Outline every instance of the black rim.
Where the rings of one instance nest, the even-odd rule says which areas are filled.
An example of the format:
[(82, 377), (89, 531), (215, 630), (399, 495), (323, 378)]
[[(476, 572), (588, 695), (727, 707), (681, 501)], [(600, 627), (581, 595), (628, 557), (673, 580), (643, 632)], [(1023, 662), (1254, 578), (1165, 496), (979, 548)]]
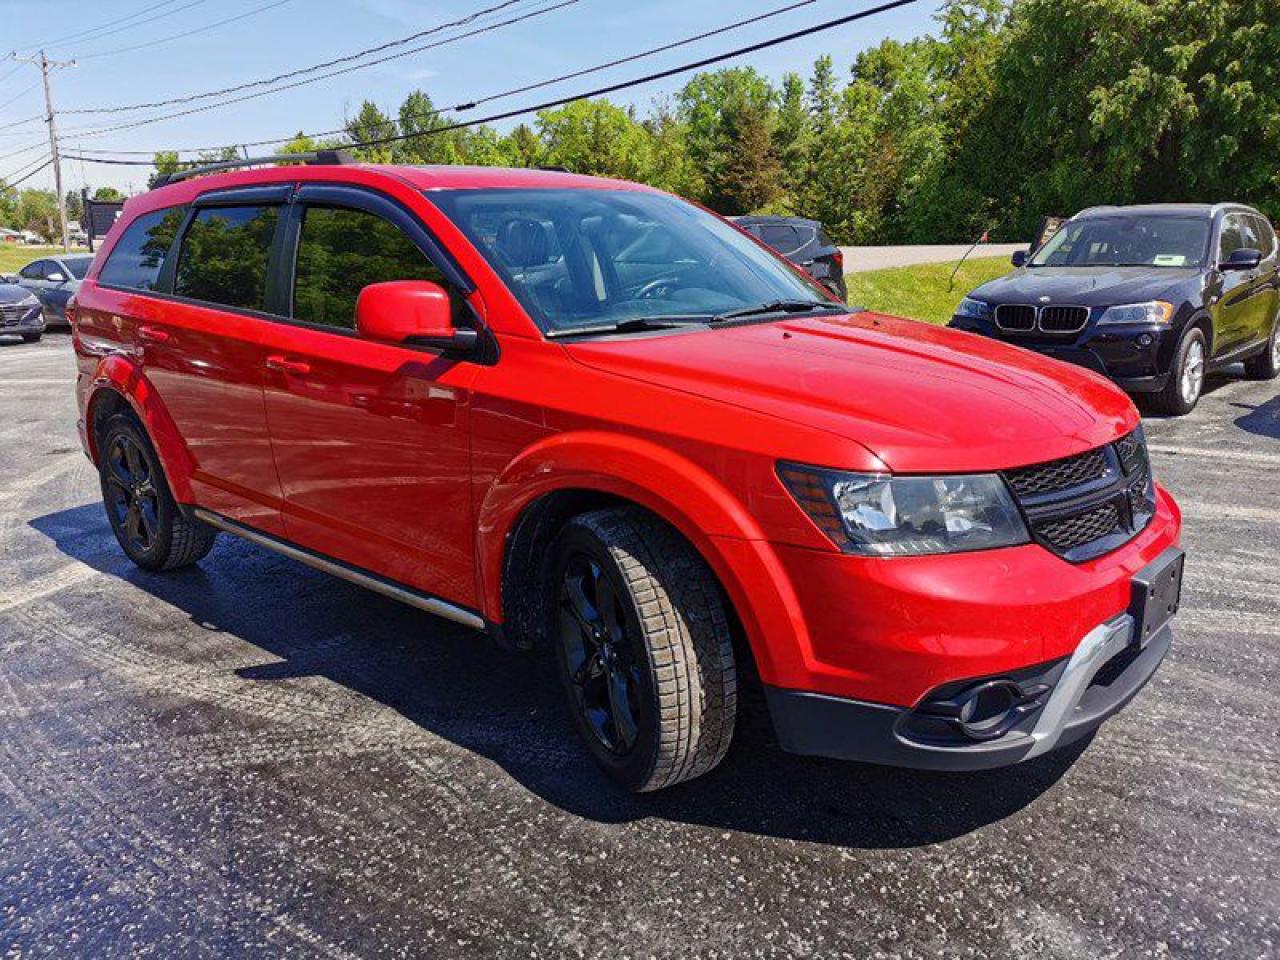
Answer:
[(575, 554), (568, 561), (562, 579), (560, 597), (560, 635), (572, 690), (577, 708), (600, 744), (612, 754), (624, 755), (634, 747), (639, 736), (643, 705), (643, 687), (633, 634), (622, 598), (598, 562), (583, 554)]
[(137, 442), (126, 434), (119, 434), (111, 441), (106, 458), (106, 489), (108, 506), (113, 523), (119, 533), (139, 552), (146, 552), (153, 546), (159, 528), (158, 517), (158, 497), (149, 460)]

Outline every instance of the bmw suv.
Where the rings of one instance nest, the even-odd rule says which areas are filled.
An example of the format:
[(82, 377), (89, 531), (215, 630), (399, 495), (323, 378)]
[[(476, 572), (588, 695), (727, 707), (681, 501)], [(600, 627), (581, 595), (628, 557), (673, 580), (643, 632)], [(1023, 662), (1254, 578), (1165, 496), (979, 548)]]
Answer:
[(951, 325), (1076, 363), (1110, 377), (1129, 393), (1146, 395), (1159, 412), (1181, 416), (1196, 407), (1208, 372), (1242, 360), (1249, 377), (1268, 380), (1280, 374), (1280, 246), (1271, 224), (1257, 210), (1237, 204), (1199, 205), (1176, 204), (1132, 207), (1099, 207), (1078, 213), (1033, 254), (1014, 254), (1015, 272), (975, 289), (960, 303)]
[(1011, 346), (834, 303), (816, 283), (726, 221), (678, 198), (635, 184), (546, 171), (358, 165), (320, 154), (308, 164), (199, 175), (195, 171), (129, 201), (72, 305), (82, 443), (98, 470), (107, 518), (124, 553), (145, 570), (170, 570), (202, 560), (220, 535), (233, 535), (489, 635), (508, 648), (554, 650), (565, 701), (589, 753), (627, 789), (654, 790), (704, 774), (721, 762), (733, 737), (741, 676), (759, 677), (780, 743), (791, 751), (914, 767), (967, 771), (1026, 761), (1089, 734), (1139, 692), (1169, 650), (1182, 573), (1179, 508), (1154, 478), (1132, 402), (1100, 378)]

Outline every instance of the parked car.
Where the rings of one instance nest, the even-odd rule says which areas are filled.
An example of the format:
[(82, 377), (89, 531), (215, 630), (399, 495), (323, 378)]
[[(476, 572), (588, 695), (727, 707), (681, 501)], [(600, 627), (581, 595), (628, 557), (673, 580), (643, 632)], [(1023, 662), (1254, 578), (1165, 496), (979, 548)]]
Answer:
[(42, 337), (45, 326), (39, 301), (28, 291), (15, 284), (0, 282), (0, 336), (16, 335), (28, 342), (38, 341)]
[(1237, 204), (1095, 207), (1077, 214), (1032, 255), (1014, 254), (1015, 272), (976, 288), (960, 304), (950, 326), (1010, 342), (1089, 368), (1111, 378), (1131, 394), (1146, 394), (1159, 412), (1185, 415), (1197, 405), (1207, 372), (1242, 360), (1251, 379), (1271, 379), (1280, 374), (1280, 247), (1271, 224), (1257, 210)]
[(848, 314), (809, 279), (722, 219), (672, 196), (635, 184), (534, 170), (346, 165), (324, 154), (306, 165), (187, 177), (130, 200), (72, 306), (82, 444), (98, 468), (109, 523), (126, 555), (146, 570), (170, 570), (202, 559), (221, 530), (521, 647), (552, 646), (569, 708), (591, 755), (626, 788), (650, 791), (701, 775), (720, 763), (733, 736), (741, 677), (759, 677), (782, 746), (796, 752), (924, 768), (980, 769), (1023, 761), (1085, 736), (1134, 697), (1167, 653), (1181, 579), (1180, 510), (1154, 479), (1136, 409), (1122, 391), (1090, 374), (1004, 344), (878, 314)]
[(93, 255), (56, 255), (32, 261), (18, 271), (18, 283), (37, 297), (41, 305), (46, 325), (70, 326), (65, 313), (68, 300), (77, 292), (93, 261)]
[(746, 216), (733, 218), (737, 224), (810, 274), (843, 303), (847, 298), (847, 288), (844, 273), (843, 252), (830, 240), (821, 222), (795, 217), (771, 216)]

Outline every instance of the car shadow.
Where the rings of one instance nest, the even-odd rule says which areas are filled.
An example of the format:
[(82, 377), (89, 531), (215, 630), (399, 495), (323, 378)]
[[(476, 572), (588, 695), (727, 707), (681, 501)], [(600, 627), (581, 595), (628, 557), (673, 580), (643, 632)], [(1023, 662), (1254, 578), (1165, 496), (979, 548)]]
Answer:
[(720, 829), (857, 848), (906, 848), (949, 840), (1016, 814), (1053, 786), (1073, 765), (1088, 741), (1013, 768), (972, 774), (929, 773), (794, 756), (778, 749), (758, 687), (748, 684), (733, 747), (722, 766), (704, 777), (660, 793), (634, 796), (619, 790), (600, 773), (579, 741), (564, 707), (550, 657), (501, 652), (481, 634), (438, 619), (227, 535), (201, 565), (164, 574), (148, 573), (131, 566), (115, 544), (99, 504), (89, 504), (38, 517), (29, 524), (66, 555), (124, 581), (177, 608), (203, 629), (225, 633), (279, 657), (278, 662), (236, 670), (241, 678), (266, 684), (319, 675), (390, 707), (422, 729), (493, 761), (534, 794), (572, 814), (607, 824), (657, 817)]
[(1270, 400), (1256, 406), (1238, 402), (1231, 404), (1236, 408), (1249, 411), (1234, 420), (1235, 426), (1251, 434), (1273, 440), (1280, 440), (1280, 393)]

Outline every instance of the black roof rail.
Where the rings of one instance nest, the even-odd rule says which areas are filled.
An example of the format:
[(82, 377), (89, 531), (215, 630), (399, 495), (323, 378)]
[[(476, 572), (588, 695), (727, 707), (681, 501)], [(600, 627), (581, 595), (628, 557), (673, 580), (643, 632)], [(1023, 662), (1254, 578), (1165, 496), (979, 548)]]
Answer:
[(256, 166), (286, 162), (296, 163), (300, 161), (308, 165), (348, 165), (357, 162), (350, 152), (343, 150), (323, 150), (314, 152), (275, 155), (224, 161), (206, 164), (158, 176), (153, 182), (154, 187), (160, 187), (201, 175)]

